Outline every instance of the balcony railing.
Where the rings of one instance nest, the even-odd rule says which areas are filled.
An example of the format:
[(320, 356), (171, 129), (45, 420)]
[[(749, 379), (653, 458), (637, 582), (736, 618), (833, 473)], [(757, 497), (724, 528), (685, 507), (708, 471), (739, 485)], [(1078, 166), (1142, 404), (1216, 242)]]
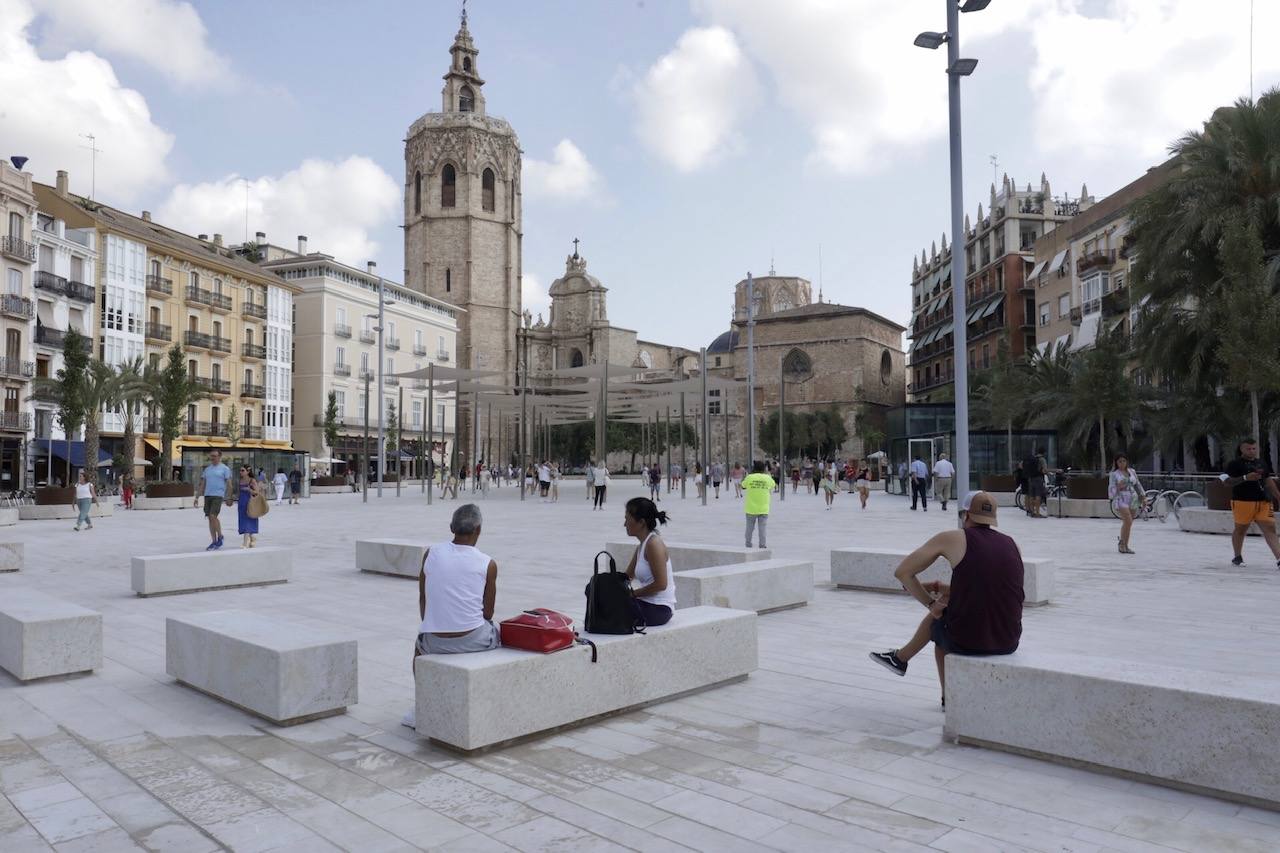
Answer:
[(362, 343), (366, 343), (370, 344), (374, 343), (376, 339), (375, 334), (372, 330), (364, 330), (362, 329), (359, 334), (359, 339)]
[(1129, 310), (1129, 303), (1126, 291), (1123, 289), (1113, 290), (1103, 295), (1100, 308), (1105, 318), (1125, 313)]
[(0, 429), (26, 432), (31, 430), (31, 414), (24, 412), (4, 411), (0, 411)]
[(261, 360), (266, 358), (266, 347), (263, 345), (248, 343), (242, 344), (242, 358), (257, 359)]
[(37, 345), (58, 349), (62, 348), (64, 344), (66, 336), (65, 331), (48, 327), (42, 325), (38, 325), (36, 330), (35, 341)]
[(0, 253), (19, 260), (30, 262), (34, 262), (36, 258), (36, 249), (34, 245), (18, 237), (12, 236), (0, 237)]
[(255, 318), (265, 320), (267, 316), (267, 309), (266, 305), (255, 303), (250, 303), (246, 302), (242, 304), (242, 316)]
[(427, 349), (425, 345), (415, 344), (413, 348), (413, 354), (416, 356), (427, 356)]
[(30, 361), (25, 361), (17, 358), (0, 356), (0, 374), (7, 376), (26, 378), (30, 378), (34, 376), (35, 368), (34, 363)]
[(148, 339), (168, 342), (172, 340), (172, 328), (168, 325), (149, 322), (145, 324), (145, 337)]
[(1072, 325), (1080, 325), (1083, 317), (1083, 309), (1079, 306), (1074, 306), (1070, 308), (1070, 321)]
[(259, 425), (254, 425), (250, 424), (242, 427), (241, 432), (242, 438), (249, 439), (262, 439), (264, 436), (263, 426)]
[(352, 333), (351, 327), (346, 324), (334, 324), (334, 332), (335, 336), (343, 338), (350, 338)]
[(375, 378), (372, 370), (363, 368), (359, 370), (357, 378), (362, 381), (368, 380), (371, 381)]
[(206, 334), (191, 330), (188, 330), (184, 332), (183, 341), (184, 345), (189, 348), (212, 349), (211, 336)]
[(265, 386), (254, 384), (241, 384), (240, 397), (245, 398), (265, 398)]
[(230, 394), (231, 381), (217, 378), (194, 376), (191, 379), (200, 387), (211, 394), (224, 395)]
[(67, 292), (67, 279), (46, 271), (35, 271), (33, 278), (34, 289), (47, 291), (59, 295), (65, 295)]
[(0, 300), (0, 313), (9, 316), (29, 320), (34, 316), (34, 309), (32, 301), (27, 298), (11, 294), (6, 294)]
[(1116, 250), (1109, 250), (1107, 251), (1096, 251), (1086, 254), (1077, 260), (1077, 274), (1081, 275), (1085, 272), (1092, 269), (1102, 267), (1109, 266), (1115, 263), (1117, 255)]
[(335, 376), (349, 377), (351, 374), (351, 365), (343, 363), (341, 364), (335, 364), (333, 367), (333, 372)]
[(398, 387), (400, 381), (398, 377), (388, 375), (384, 375), (384, 382), (386, 386), (393, 387)]
[(95, 302), (96, 294), (96, 287), (78, 281), (70, 280), (67, 285), (67, 294), (68, 298), (91, 303)]
[(954, 382), (954, 371), (941, 374), (936, 377), (923, 380), (919, 383), (910, 383), (907, 388), (908, 392), (915, 393), (920, 393)]
[(188, 286), (186, 290), (186, 301), (207, 305), (216, 310), (228, 312), (232, 310), (232, 301), (231, 297), (193, 286)]
[(158, 293), (166, 295), (172, 295), (173, 291), (173, 283), (171, 279), (155, 275), (146, 275), (146, 291), (154, 293)]
[(439, 351), (436, 355), (436, 361), (446, 362), (450, 361), (451, 354), (447, 351)]
[(416, 379), (412, 381), (412, 385), (415, 390), (426, 390), (429, 384), (427, 380), (423, 379)]
[(399, 338), (386, 337), (384, 341), (385, 348), (391, 350), (399, 350), (401, 343)]

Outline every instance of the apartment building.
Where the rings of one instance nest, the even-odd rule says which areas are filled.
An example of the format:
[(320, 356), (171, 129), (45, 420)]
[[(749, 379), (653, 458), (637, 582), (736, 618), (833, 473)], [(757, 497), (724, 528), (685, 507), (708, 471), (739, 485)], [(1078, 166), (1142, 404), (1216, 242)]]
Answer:
[(967, 336), (967, 354), (954, 354), (954, 305), (951, 283), (952, 250), (944, 234), (940, 251), (936, 243), (913, 262), (912, 283), (913, 312), (909, 335), (908, 403), (941, 402), (954, 399), (955, 357), (966, 357), (971, 370), (984, 369), (994, 364), (1003, 345), (1012, 357), (1019, 357), (1036, 345), (1036, 300), (1027, 279), (1032, 268), (1038, 239), (1090, 208), (1094, 201), (1084, 186), (1078, 199), (1054, 198), (1049, 180), (1042, 174), (1038, 190), (1029, 184), (1022, 190), (1005, 174), (999, 193), (993, 183), (986, 209), (980, 202), (974, 225), (966, 214), (964, 229)]
[[(237, 456), (262, 467), (292, 467), (295, 463), (291, 441), (292, 301), (296, 288), (231, 251), (218, 234), (191, 236), (153, 221), (147, 210), (136, 216), (71, 193), (67, 173), (59, 171), (56, 186), (36, 184), (35, 191), (41, 209), (73, 228), (94, 230), (101, 248), (98, 279), (100, 314), (94, 350), (105, 363), (119, 364), (141, 354), (151, 365), (161, 364), (174, 344), (181, 344), (189, 374), (205, 387), (209, 397), (189, 406), (175, 454), (185, 469), (192, 469), (208, 447), (235, 447), (244, 451)], [(134, 424), (142, 440), (136, 458), (153, 461), (160, 451), (157, 424), (148, 418)], [(108, 412), (103, 421), (104, 448), (117, 450), (124, 427), (123, 414)]]
[[(25, 401), (30, 397), (30, 382), (35, 372), (31, 336), (34, 309), (31, 297), (37, 255), (31, 232), (36, 212), (36, 202), (31, 174), (0, 161), (0, 216), (4, 219), (0, 236), (0, 268), (3, 272), (3, 292), (0, 296), (0, 328), (3, 332), (5, 349), (0, 362), (0, 393), (4, 394), (0, 413), (0, 490), (11, 491), (27, 485), (27, 439), (32, 423)], [(26, 161), (16, 160), (19, 166)]]
[[(293, 391), (296, 421), (293, 435), (295, 446), (319, 458), (329, 456), (354, 464), (362, 451), (366, 387), (375, 398), (369, 402), (370, 420), (376, 430), (378, 371), (384, 378), (383, 413), (403, 397), (401, 449), (409, 458), (415, 455), (416, 442), (427, 428), (428, 384), (423, 380), (398, 380), (393, 374), (422, 369), (429, 364), (452, 365), (456, 354), (459, 308), (382, 278), (385, 305), (384, 358), (379, 365), (377, 342), (378, 289), (380, 278), (372, 261), (364, 269), (348, 266), (325, 254), (308, 251), (306, 236), (299, 236), (296, 251), (268, 243), (260, 232), (257, 243), (237, 250), (258, 258), (260, 266), (294, 287), (294, 358)], [(456, 414), (454, 395), (434, 394), (430, 417), (436, 458), (452, 451)], [(328, 392), (335, 392), (341, 434), (337, 446), (326, 447), (323, 428)]]
[(1035, 264), (1027, 279), (1033, 286), (1036, 304), (1036, 345), (1041, 351), (1062, 346), (1074, 351), (1092, 346), (1100, 335), (1120, 330), (1127, 335), (1133, 331), (1138, 306), (1130, 302), (1129, 271), (1136, 259), (1129, 246), (1130, 212), (1132, 204), (1171, 178), (1177, 162), (1171, 159), (1091, 206), (1068, 224), (1036, 241)]

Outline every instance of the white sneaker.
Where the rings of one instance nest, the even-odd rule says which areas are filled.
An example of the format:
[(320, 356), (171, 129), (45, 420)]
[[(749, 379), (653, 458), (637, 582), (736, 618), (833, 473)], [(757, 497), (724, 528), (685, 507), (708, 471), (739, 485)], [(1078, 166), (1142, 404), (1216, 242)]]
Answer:
[(415, 710), (417, 709), (411, 708), (401, 719), (401, 725), (412, 729), (416, 729)]

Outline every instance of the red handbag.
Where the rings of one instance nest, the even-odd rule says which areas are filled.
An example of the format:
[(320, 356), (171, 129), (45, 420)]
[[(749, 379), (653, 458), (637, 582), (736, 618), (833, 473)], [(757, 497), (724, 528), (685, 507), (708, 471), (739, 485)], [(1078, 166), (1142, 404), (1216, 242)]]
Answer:
[(502, 646), (544, 653), (554, 652), (574, 645), (576, 637), (571, 618), (553, 610), (539, 608), (525, 611), (517, 616), (500, 622), (500, 635)]

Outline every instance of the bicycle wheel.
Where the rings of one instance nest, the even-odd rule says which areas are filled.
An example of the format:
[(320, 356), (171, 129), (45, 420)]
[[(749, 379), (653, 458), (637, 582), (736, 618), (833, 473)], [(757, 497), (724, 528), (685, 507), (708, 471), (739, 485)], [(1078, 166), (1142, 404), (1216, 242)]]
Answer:
[(1197, 492), (1193, 491), (1187, 491), (1179, 494), (1174, 503), (1174, 509), (1175, 517), (1179, 517), (1180, 510), (1196, 507), (1202, 508), (1206, 505), (1204, 497)]
[(1163, 523), (1165, 522), (1172, 506), (1172, 501), (1176, 499), (1177, 493), (1170, 490), (1151, 490), (1157, 494), (1152, 501), (1152, 510), (1155, 516)]
[(1024, 500), (1024, 494), (1021, 487), (1017, 487), (1015, 490), (1014, 495), (1015, 504), (1018, 509), (1025, 511)]

